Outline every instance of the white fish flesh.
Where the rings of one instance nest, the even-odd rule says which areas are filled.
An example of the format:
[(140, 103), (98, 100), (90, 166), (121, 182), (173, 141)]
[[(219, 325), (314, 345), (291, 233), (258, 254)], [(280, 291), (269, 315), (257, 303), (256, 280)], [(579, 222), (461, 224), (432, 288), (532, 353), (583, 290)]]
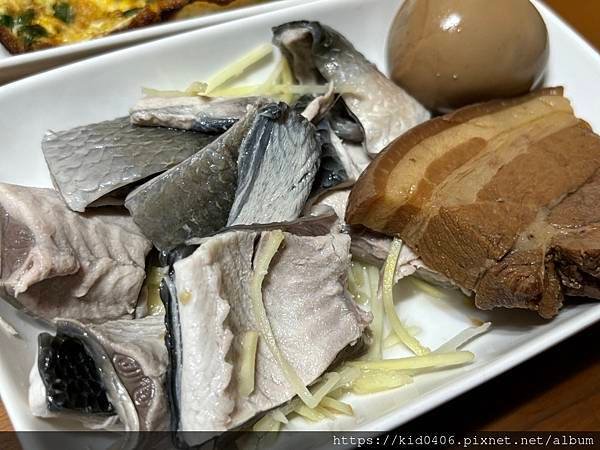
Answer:
[(130, 217), (122, 209), (110, 208), (96, 208), (94, 213), (79, 214), (69, 210), (55, 190), (32, 188), (0, 183), (0, 291), (6, 299), (36, 316), (49, 320), (57, 318), (72, 318), (87, 322), (98, 322), (125, 317), (132, 317), (145, 275), (145, 258), (151, 248), (151, 244), (142, 234)]
[(393, 140), (409, 129), (430, 118), (430, 113), (417, 101), (385, 76), (355, 48), (348, 40), (335, 30), (318, 22), (298, 21), (284, 24), (273, 29), (273, 42), (279, 47), (290, 62), (296, 77), (302, 83), (314, 83), (324, 79), (344, 91), (342, 97), (351, 112), (361, 124), (364, 132), (366, 148), (369, 154), (376, 155)]
[(191, 130), (211, 134), (221, 134), (228, 130), (231, 126), (246, 114), (248, 105), (257, 105), (269, 103), (268, 98), (250, 97), (243, 97), (230, 99), (226, 98), (214, 98), (196, 96), (174, 97), (155, 97), (151, 96), (142, 98), (130, 111), (130, 122), (135, 125), (168, 127), (184, 130)]
[[(255, 389), (248, 397), (240, 396), (236, 387), (241, 351), (241, 338), (245, 332), (258, 329), (254, 316), (249, 290), (257, 243), (261, 236), (261, 231), (244, 230), (227, 232), (208, 239), (189, 256), (172, 264), (172, 278), (162, 292), (166, 296), (172, 374), (171, 395), (177, 414), (173, 428), (179, 431), (209, 430), (218, 431), (235, 428), (257, 415), (289, 400), (296, 394), (266, 344), (260, 338), (256, 358)], [(300, 236), (284, 232), (285, 242), (273, 260), (263, 286), (263, 298), (268, 318), (280, 350), (304, 383), (308, 386), (329, 367), (343, 350), (358, 345), (371, 316), (359, 309), (345, 290), (346, 276), (349, 265), (349, 236), (337, 233), (314, 236)]]

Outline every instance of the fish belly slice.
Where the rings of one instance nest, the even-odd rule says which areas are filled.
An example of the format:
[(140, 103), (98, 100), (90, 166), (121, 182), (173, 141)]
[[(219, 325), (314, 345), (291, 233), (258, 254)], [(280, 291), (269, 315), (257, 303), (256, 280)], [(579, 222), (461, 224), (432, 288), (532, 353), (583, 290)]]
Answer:
[(227, 222), (228, 226), (243, 224), (249, 225), (288, 221), (298, 218), (310, 193), (319, 165), (321, 151), (316, 129), (308, 120), (283, 103), (269, 105), (260, 109), (249, 132), (241, 145), (238, 162), (238, 184), (233, 205)]
[[(94, 425), (100, 420), (117, 416), (128, 431), (159, 431), (169, 429), (169, 411), (165, 389), (168, 358), (163, 336), (165, 332), (164, 317), (156, 315), (134, 320), (118, 320), (97, 324), (83, 324), (74, 320), (58, 320), (56, 337), (44, 332), (39, 336), (39, 356), (32, 370), (29, 400), (33, 415), (44, 417), (65, 417), (76, 418), (86, 425)], [(116, 422), (116, 417), (109, 422)]]
[(378, 153), (397, 137), (416, 125), (430, 118), (430, 114), (419, 102), (390, 80), (369, 61), (343, 36), (333, 29), (318, 22), (298, 21), (281, 25), (273, 29), (273, 41), (282, 51), (290, 61), (296, 77), (302, 83), (313, 83), (321, 79), (333, 83), (335, 87), (343, 91), (342, 96), (348, 108), (361, 125), (364, 132), (364, 144), (368, 153), (373, 156)]
[(98, 208), (95, 213), (79, 214), (69, 210), (55, 190), (24, 187), (0, 183), (0, 292), (4, 293), (6, 298), (31, 313), (44, 319), (67, 318), (97, 322), (124, 317), (132, 317), (145, 276), (145, 258), (151, 248), (151, 243), (141, 234), (140, 230), (124, 210), (113, 208)]
[[(247, 398), (238, 393), (236, 375), (242, 352), (241, 340), (247, 331), (257, 330), (250, 292), (255, 243), (262, 233), (254, 231), (231, 231), (209, 239), (190, 256), (174, 264), (175, 301), (178, 320), (169, 321), (179, 329), (170, 331), (179, 335), (181, 365), (174, 366), (175, 373), (171, 378), (179, 381), (174, 393), (179, 412), (176, 428), (181, 431), (230, 429), (242, 424), (258, 414), (289, 400), (296, 394), (265, 342), (260, 337), (256, 358), (255, 389)], [(345, 290), (345, 280), (350, 261), (348, 236), (340, 233), (318, 236), (298, 236), (284, 232), (284, 244), (275, 257), (263, 285), (263, 299), (268, 319), (279, 348), (305, 385), (310, 384), (325, 371), (343, 349), (358, 343), (370, 316), (358, 309)]]
[(267, 103), (269, 99), (256, 97), (247, 97), (228, 99), (192, 96), (184, 97), (145, 97), (138, 101), (130, 112), (131, 123), (144, 126), (154, 126), (174, 128), (182, 130), (192, 130), (210, 134), (220, 134), (226, 131), (236, 122), (246, 114), (248, 106)]

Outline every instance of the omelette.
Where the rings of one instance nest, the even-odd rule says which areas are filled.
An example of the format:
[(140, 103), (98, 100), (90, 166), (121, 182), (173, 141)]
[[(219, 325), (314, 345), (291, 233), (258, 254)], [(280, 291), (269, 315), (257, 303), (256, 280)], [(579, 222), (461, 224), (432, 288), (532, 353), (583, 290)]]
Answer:
[(213, 11), (218, 8), (235, 4), (237, 0), (211, 0), (198, 2), (191, 0), (0, 0), (0, 41), (11, 54), (16, 54), (88, 40), (117, 32), (166, 20), (190, 3), (199, 4), (196, 15)]

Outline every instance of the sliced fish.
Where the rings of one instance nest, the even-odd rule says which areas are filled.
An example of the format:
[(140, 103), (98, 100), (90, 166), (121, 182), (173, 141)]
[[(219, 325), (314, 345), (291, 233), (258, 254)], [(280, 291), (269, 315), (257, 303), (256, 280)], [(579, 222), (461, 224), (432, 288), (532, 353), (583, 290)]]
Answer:
[(350, 142), (345, 142), (337, 136), (331, 125), (331, 116), (327, 115), (318, 125), (318, 132), (321, 145), (321, 161), (306, 208), (318, 201), (320, 197), (333, 190), (343, 189), (354, 184), (362, 172), (368, 165), (371, 160), (361, 145)]
[(314, 202), (315, 199), (332, 189), (337, 189), (354, 184), (355, 179), (351, 178), (348, 173), (344, 164), (343, 158), (346, 158), (345, 151), (342, 145), (343, 154), (341, 156), (332, 140), (332, 135), (337, 139), (333, 134), (328, 121), (325, 119), (318, 124), (318, 134), (321, 146), (321, 153), (319, 169), (314, 180), (310, 196), (309, 203)]
[(238, 161), (238, 186), (227, 224), (229, 226), (244, 224), (266, 223), (293, 220), (299, 216), (309, 195), (319, 164), (320, 146), (315, 127), (305, 118), (284, 103), (266, 105), (260, 109), (251, 128), (241, 146)]
[(85, 325), (73, 320), (58, 320), (56, 334), (40, 333), (38, 341), (38, 356), (30, 375), (29, 403), (33, 414), (40, 417), (57, 417), (64, 416), (78, 419), (89, 426), (121, 425), (128, 431), (153, 431), (168, 430), (170, 419), (166, 391), (166, 380), (168, 357), (164, 341), (165, 326), (163, 316), (149, 316), (143, 319), (111, 321), (96, 325)]
[[(336, 189), (353, 184), (357, 177), (350, 175), (348, 161), (349, 157), (343, 144), (333, 131), (331, 125), (332, 116), (331, 111), (338, 98), (334, 95), (333, 85), (330, 85), (329, 91), (325, 94), (306, 101), (301, 114), (316, 125), (321, 148), (321, 154), (319, 168), (314, 180), (309, 202), (331, 189)], [(295, 108), (300, 107), (299, 103)]]
[[(265, 231), (280, 230), (288, 232), (295, 235), (306, 236), (324, 235), (330, 232), (340, 232), (339, 219), (334, 209), (325, 205), (315, 211), (308, 214), (304, 214), (299, 218), (292, 221), (276, 222), (265, 224), (237, 225), (227, 228), (226, 231)], [(174, 250), (167, 252), (161, 252), (159, 256), (159, 261), (162, 266), (171, 266), (175, 260), (180, 259), (182, 254), (189, 256), (200, 245), (215, 236), (201, 238), (193, 238), (189, 240), (183, 245)], [(173, 254), (178, 255), (175, 259), (171, 258)]]
[(93, 213), (78, 214), (70, 210), (55, 190), (32, 188), (0, 183), (0, 291), (7, 300), (37, 316), (49, 320), (57, 318), (71, 318), (86, 322), (91, 321), (98, 322), (125, 317), (132, 317), (145, 275), (145, 258), (152, 246), (122, 208), (96, 208)]
[[(190, 255), (174, 263), (167, 283), (163, 285), (163, 298), (167, 304), (168, 342), (171, 361), (170, 396), (175, 410), (173, 429), (179, 431), (221, 431), (239, 426), (256, 416), (291, 399), (295, 393), (264, 341), (259, 338), (256, 360), (255, 389), (248, 397), (240, 395), (237, 390), (237, 374), (239, 369), (242, 337), (246, 331), (258, 330), (249, 293), (256, 249), (266, 234), (253, 230), (238, 230), (220, 234), (207, 240)], [(337, 233), (312, 236), (301, 236), (285, 232), (284, 243), (271, 263), (262, 291), (266, 312), (278, 346), (305, 385), (309, 385), (327, 369), (344, 349), (359, 347), (364, 329), (370, 321), (370, 315), (359, 309), (345, 290), (346, 274), (350, 263), (349, 250), (350, 241), (347, 235)]]
[(361, 125), (351, 116), (343, 99), (341, 99), (335, 103), (327, 116), (329, 120), (332, 129), (339, 139), (352, 144), (362, 144), (365, 139)]
[(240, 147), (256, 116), (256, 108), (251, 106), (246, 115), (216, 140), (181, 163), (139, 187), (129, 194), (125, 201), (125, 205), (143, 232), (159, 249), (164, 250), (174, 247), (191, 238), (210, 235), (225, 226), (234, 201), (237, 185), (237, 161)]
[(330, 84), (330, 88), (326, 94), (315, 97), (306, 96), (299, 99), (294, 106), (295, 111), (302, 110), (302, 115), (315, 124), (317, 128), (319, 140), (321, 144), (321, 154), (319, 168), (314, 180), (312, 190), (308, 202), (309, 206), (315, 202), (323, 195), (332, 190), (351, 186), (370, 162), (370, 158), (362, 146), (350, 141), (345, 142), (339, 137), (334, 125), (340, 129), (352, 139), (356, 138), (348, 126), (344, 129), (346, 123), (353, 123), (358, 129), (358, 143), (362, 142), (362, 130), (359, 125), (347, 118), (345, 103), (341, 97), (334, 95), (333, 84)]
[(245, 114), (249, 105), (269, 103), (267, 98), (245, 97), (229, 99), (193, 96), (177, 97), (155, 97), (151, 96), (142, 98), (130, 111), (131, 123), (136, 125), (169, 127), (184, 130), (192, 130), (204, 133), (220, 134), (226, 131)]
[(355, 48), (349, 41), (336, 31), (317, 22), (299, 21), (283, 24), (273, 29), (273, 41), (290, 61), (296, 77), (300, 83), (314, 83), (324, 79), (344, 91), (343, 98), (350, 111), (360, 123), (364, 132), (366, 150), (372, 155), (379, 153), (389, 143), (409, 129), (430, 118), (430, 113), (417, 101), (385, 76)]
[(136, 127), (131, 125), (127, 117), (74, 128), (66, 131), (48, 132), (42, 142), (42, 148), (53, 182), (71, 209), (82, 212), (94, 202), (122, 188), (130, 188), (134, 184), (166, 170), (181, 162), (215, 139), (215, 135), (162, 128)]
[(348, 141), (343, 141), (334, 130), (330, 121), (327, 131), (328, 141), (329, 142), (333, 152), (339, 160), (346, 173), (348, 179), (353, 182), (357, 180), (360, 175), (370, 163), (371, 160), (361, 145)]

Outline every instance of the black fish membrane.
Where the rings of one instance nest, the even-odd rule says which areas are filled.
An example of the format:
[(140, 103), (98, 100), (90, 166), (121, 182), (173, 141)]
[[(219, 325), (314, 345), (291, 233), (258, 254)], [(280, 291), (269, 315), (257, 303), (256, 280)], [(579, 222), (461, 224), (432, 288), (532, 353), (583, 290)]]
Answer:
[(59, 332), (56, 336), (44, 333), (39, 336), (39, 355), (38, 366), (42, 380), (46, 388), (48, 409), (55, 412), (67, 410), (86, 414), (105, 415), (115, 415), (115, 409), (108, 399), (105, 387), (95, 362), (85, 344), (79, 339)]

